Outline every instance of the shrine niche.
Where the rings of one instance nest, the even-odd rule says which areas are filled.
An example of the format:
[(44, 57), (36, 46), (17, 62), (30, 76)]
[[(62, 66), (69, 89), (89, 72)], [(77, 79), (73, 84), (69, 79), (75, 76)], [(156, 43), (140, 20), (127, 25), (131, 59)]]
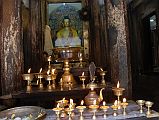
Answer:
[[(46, 10), (44, 14), (47, 14), (44, 16), (47, 16), (45, 23), (44, 22), (45, 27), (45, 31), (44, 36), (45, 34), (44, 41), (44, 51), (53, 56), (54, 60), (60, 60), (60, 61), (66, 58), (67, 60), (68, 58), (71, 60), (76, 60), (80, 59), (78, 58), (79, 54), (82, 54), (83, 56), (88, 58), (89, 54), (88, 50), (89, 46), (88, 37), (88, 26), (84, 25), (89, 23), (86, 21), (82, 21), (82, 19), (80, 17), (80, 9), (81, 11), (83, 5), (82, 1), (70, 1), (72, 2), (64, 1), (46, 1)], [(46, 27), (48, 28), (49, 26), (49, 30), (46, 31)]]

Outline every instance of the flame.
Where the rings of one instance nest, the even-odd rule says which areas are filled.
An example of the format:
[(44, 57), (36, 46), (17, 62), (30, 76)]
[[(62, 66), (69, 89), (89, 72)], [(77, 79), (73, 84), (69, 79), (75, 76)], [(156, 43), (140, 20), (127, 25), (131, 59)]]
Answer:
[(117, 87), (118, 89), (120, 86), (119, 81), (118, 80)]
[(73, 105), (73, 99), (70, 99), (70, 104)]
[(81, 100), (81, 104), (83, 107), (84, 101), (84, 100)]
[(114, 105), (115, 106), (117, 106), (118, 102), (119, 101), (115, 100)]
[(103, 100), (103, 106), (107, 105), (106, 104), (105, 100), (104, 102)]
[(82, 76), (84, 76), (84, 72), (83, 71)]
[(104, 69), (100, 68), (101, 71), (104, 71), (102, 70)]
[(65, 98), (63, 98), (62, 100), (64, 103), (65, 99)]
[(52, 74), (55, 74), (55, 70), (57, 69), (52, 69)]
[(49, 75), (50, 71), (49, 69), (47, 72), (47, 75)]
[(31, 72), (31, 68), (29, 68), (28, 71), (29, 74)]
[(123, 103), (126, 103), (126, 98), (123, 98)]
[(58, 102), (57, 107), (58, 109), (60, 105), (60, 104)]
[(93, 103), (93, 105), (96, 105), (96, 100), (94, 100)]
[(40, 74), (42, 71), (42, 67), (39, 72)]
[(48, 61), (51, 61), (51, 56), (49, 56), (48, 59)]

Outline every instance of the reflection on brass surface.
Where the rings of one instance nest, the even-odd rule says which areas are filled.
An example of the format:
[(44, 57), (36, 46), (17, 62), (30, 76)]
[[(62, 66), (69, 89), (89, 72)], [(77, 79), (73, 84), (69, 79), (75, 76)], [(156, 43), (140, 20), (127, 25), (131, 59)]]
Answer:
[(87, 96), (85, 98), (85, 102), (87, 106), (93, 105), (95, 100), (96, 102), (96, 103), (98, 106), (103, 99), (102, 91), (105, 89), (103, 87), (100, 91), (100, 94), (99, 97), (94, 89), (93, 87), (89, 92)]
[(76, 84), (75, 80), (74, 80), (73, 76), (70, 72), (69, 64), (69, 60), (65, 60), (64, 62), (64, 66), (63, 71), (64, 69), (64, 74), (62, 76), (62, 80), (64, 88), (65, 87), (71, 87)]

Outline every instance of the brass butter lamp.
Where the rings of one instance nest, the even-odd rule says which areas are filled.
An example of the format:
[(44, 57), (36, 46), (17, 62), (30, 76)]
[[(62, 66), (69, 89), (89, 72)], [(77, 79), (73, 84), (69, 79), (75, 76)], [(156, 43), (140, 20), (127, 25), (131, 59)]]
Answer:
[(126, 110), (126, 106), (127, 108), (128, 104), (126, 101), (126, 98), (123, 98), (123, 102), (121, 104), (123, 108), (123, 115), (127, 115)]
[(108, 106), (106, 106), (106, 102), (104, 101), (103, 100), (103, 105), (99, 107), (101, 108), (99, 109), (102, 109), (104, 113), (103, 118), (106, 119), (107, 117), (106, 113), (108, 108), (110, 107)]
[(114, 105), (111, 106), (111, 108), (112, 108), (114, 112), (113, 111), (113, 116), (116, 117), (117, 115), (118, 103), (117, 99), (116, 101), (115, 99)]
[(113, 89), (112, 89), (114, 93), (114, 95), (116, 95), (118, 99), (117, 104), (118, 102), (118, 109), (122, 108), (121, 107), (120, 103), (121, 105), (120, 96), (124, 95), (123, 94), (124, 89), (125, 90), (124, 88), (120, 88), (120, 84), (118, 80), (117, 87), (113, 87)]
[(55, 82), (57, 74), (55, 72), (56, 69), (52, 69), (51, 75), (52, 79), (52, 86), (55, 90), (56, 85), (55, 84)]
[(82, 82), (82, 88), (83, 88), (87, 87), (85, 85), (86, 75), (85, 77), (84, 73), (83, 71), (82, 76), (79, 76), (79, 77)]
[(27, 74), (23, 74), (22, 76), (24, 81), (25, 79), (27, 82), (27, 92), (31, 92), (32, 88), (31, 83), (32, 79), (33, 81), (34, 75), (30, 73), (31, 69), (32, 68), (29, 69)]
[(93, 120), (96, 119), (96, 113), (99, 107), (100, 106), (96, 104), (96, 100), (94, 100), (93, 105), (89, 105), (89, 110), (90, 108), (93, 112), (93, 117), (92, 118)]
[(76, 107), (80, 113), (80, 120), (84, 120), (84, 116), (83, 115), (84, 109), (86, 109), (86, 106), (82, 105), (84, 104), (84, 101), (82, 99), (80, 106), (78, 106)]
[(142, 115), (143, 111), (143, 105), (145, 104), (145, 100), (138, 100), (136, 101), (137, 103), (140, 107), (139, 113), (140, 112)]
[(39, 88), (42, 89), (44, 88), (42, 87), (44, 87), (42, 82), (42, 78), (44, 78), (44, 76), (42, 72), (42, 67), (39, 72), (40, 73), (36, 73), (35, 76), (39, 79), (37, 81), (37, 85), (39, 85)]
[(100, 67), (101, 72), (100, 70), (100, 75), (102, 76), (101, 85), (106, 86), (106, 83), (104, 77), (106, 75), (106, 71), (103, 71), (102, 67), (101, 69)]
[(52, 77), (50, 73), (50, 70), (47, 71), (46, 80), (49, 82), (47, 86), (49, 91), (52, 90), (52, 84), (51, 86)]
[(153, 102), (149, 101), (146, 101), (145, 104), (148, 109), (147, 110), (146, 115), (149, 117), (151, 114), (151, 108), (150, 110), (151, 106), (152, 108)]
[(55, 111), (57, 120), (60, 120), (60, 113), (62, 110), (62, 108), (60, 108), (59, 103), (58, 103), (56, 108), (53, 108), (53, 111)]

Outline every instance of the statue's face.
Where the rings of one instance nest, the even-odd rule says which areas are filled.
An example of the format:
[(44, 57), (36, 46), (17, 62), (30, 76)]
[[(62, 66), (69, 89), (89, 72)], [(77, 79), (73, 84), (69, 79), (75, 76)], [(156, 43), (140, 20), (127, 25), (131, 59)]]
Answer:
[(64, 26), (67, 27), (68, 27), (70, 23), (69, 19), (64, 19)]

